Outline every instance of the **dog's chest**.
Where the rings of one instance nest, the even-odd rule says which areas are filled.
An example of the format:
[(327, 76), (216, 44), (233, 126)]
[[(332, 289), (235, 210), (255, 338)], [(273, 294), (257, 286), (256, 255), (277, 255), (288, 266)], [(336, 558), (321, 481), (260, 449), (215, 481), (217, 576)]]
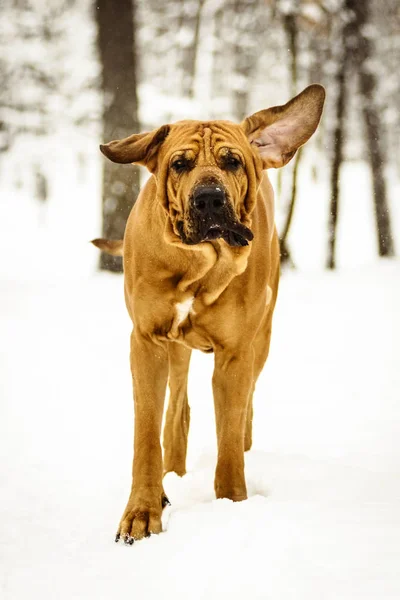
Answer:
[(210, 316), (210, 312), (213, 312), (213, 307), (205, 306), (200, 298), (187, 294), (184, 298), (180, 298), (171, 305), (171, 318), (169, 325), (166, 329), (164, 339), (171, 341), (182, 343), (188, 347), (198, 349), (206, 352), (211, 350), (212, 346), (212, 332), (208, 331), (207, 323)]
[(161, 328), (163, 340), (180, 342), (192, 348), (208, 351), (213, 347), (213, 340), (222, 333), (219, 313), (226, 301), (221, 301), (221, 297), (237, 276), (245, 270), (249, 253), (249, 248), (243, 249), (236, 254), (229, 247), (225, 245), (218, 245), (215, 255), (216, 259), (211, 265), (207, 272), (197, 278), (190, 276), (190, 272), (180, 279), (178, 286), (171, 290), (172, 294), (168, 300), (168, 312), (164, 313), (163, 324)]

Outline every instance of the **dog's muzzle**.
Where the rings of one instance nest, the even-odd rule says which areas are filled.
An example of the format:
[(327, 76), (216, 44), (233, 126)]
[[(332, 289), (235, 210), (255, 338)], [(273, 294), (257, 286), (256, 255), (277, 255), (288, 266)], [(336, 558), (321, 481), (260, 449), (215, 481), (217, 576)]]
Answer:
[(224, 188), (221, 184), (205, 185), (197, 185), (191, 195), (189, 207), (189, 213), (190, 235), (185, 236), (183, 223), (178, 223), (178, 227), (181, 238), (184, 243), (191, 245), (197, 244), (206, 241), (210, 241), (222, 238), (231, 246), (246, 246), (253, 238), (252, 232), (238, 221)]
[(199, 186), (194, 190), (192, 200), (195, 210), (197, 210), (200, 215), (208, 217), (211, 219), (218, 219), (223, 212), (226, 199), (226, 195), (224, 189), (218, 186)]

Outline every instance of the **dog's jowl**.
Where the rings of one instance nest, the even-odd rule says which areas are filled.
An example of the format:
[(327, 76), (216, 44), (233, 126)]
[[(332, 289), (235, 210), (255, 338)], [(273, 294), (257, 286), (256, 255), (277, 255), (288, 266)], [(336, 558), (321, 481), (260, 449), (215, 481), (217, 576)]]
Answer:
[[(215, 476), (216, 497), (240, 501), (247, 497), (244, 473), (244, 453), (252, 444), (252, 398), (256, 382), (268, 355), (273, 311), (277, 297), (279, 274), (279, 246), (274, 221), (273, 192), (265, 170), (284, 166), (315, 131), (321, 116), (325, 94), (321, 85), (311, 85), (285, 105), (259, 111), (238, 124), (227, 121), (183, 121), (100, 146), (104, 155), (116, 163), (141, 163), (153, 174), (142, 190), (130, 215), (123, 241), (95, 240), (97, 247), (114, 254), (123, 254), (126, 305), (133, 324), (130, 359), (133, 379), (135, 418), (133, 475), (131, 492), (116, 535), (129, 543), (161, 530), (161, 514), (167, 500), (163, 487), (163, 474), (170, 471), (184, 475), (190, 415), (187, 393), (188, 368), (192, 349), (215, 353), (215, 366), (212, 380), (218, 445), (218, 455)], [(171, 389), (163, 439), (164, 454), (160, 445), (161, 426), (167, 382)]]

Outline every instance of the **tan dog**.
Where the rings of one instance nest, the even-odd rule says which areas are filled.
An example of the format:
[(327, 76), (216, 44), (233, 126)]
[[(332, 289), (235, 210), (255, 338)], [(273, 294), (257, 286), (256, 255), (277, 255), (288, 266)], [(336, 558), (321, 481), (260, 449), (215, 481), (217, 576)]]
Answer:
[[(279, 275), (279, 246), (274, 221), (273, 191), (264, 169), (284, 166), (315, 131), (321, 116), (325, 94), (321, 86), (313, 84), (285, 105), (260, 111), (238, 125), (227, 121), (183, 121), (101, 146), (102, 152), (115, 163), (143, 163), (153, 175), (142, 190), (130, 215), (123, 241), (94, 240), (95, 245), (113, 254), (123, 254), (126, 304), (134, 326), (131, 338), (131, 365), (134, 387), (135, 418), (133, 480), (130, 496), (117, 533), (128, 543), (161, 530), (161, 513), (167, 501), (162, 484), (163, 473), (174, 471), (179, 475), (184, 475), (189, 424), (187, 389), (188, 369), (192, 348), (216, 354), (213, 384), (218, 445), (215, 490), (217, 497), (240, 501), (247, 498), (244, 470), (244, 451), (250, 449), (252, 441), (252, 397), (255, 385), (269, 352), (272, 316), (277, 295)], [(171, 389), (164, 434), (164, 461), (160, 444), (161, 427), (167, 380)]]

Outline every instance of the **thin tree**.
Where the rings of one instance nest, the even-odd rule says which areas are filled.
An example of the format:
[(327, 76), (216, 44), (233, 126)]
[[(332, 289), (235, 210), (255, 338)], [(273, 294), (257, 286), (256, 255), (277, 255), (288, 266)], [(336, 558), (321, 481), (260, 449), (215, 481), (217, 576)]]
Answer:
[(248, 107), (252, 83), (259, 55), (259, 49), (258, 42), (260, 34), (260, 26), (261, 24), (259, 7), (260, 7), (258, 0), (232, 0), (232, 2), (227, 4), (227, 9), (232, 11), (232, 21), (230, 25), (234, 28), (229, 32), (231, 39), (234, 71), (233, 80), (232, 100), (233, 100), (232, 110), (234, 117), (238, 122), (244, 119), (248, 112)]
[(223, 34), (224, 28), (224, 21), (225, 13), (224, 8), (219, 7), (215, 11), (213, 17), (213, 38), (212, 73), (211, 77), (212, 81), (212, 92), (214, 97), (220, 97), (226, 94), (225, 85), (225, 78), (226, 60), (224, 55), (225, 41)]
[(370, 60), (374, 53), (374, 44), (372, 36), (368, 33), (371, 29), (371, 7), (370, 0), (346, 0), (345, 4), (350, 16), (348, 31), (353, 40), (354, 57), (359, 74), (359, 88), (362, 99), (362, 112), (370, 166), (372, 175), (376, 226), (378, 241), (379, 255), (390, 257), (394, 255), (394, 246), (384, 172), (385, 158), (382, 144), (383, 138), (383, 128), (379, 111), (376, 100), (377, 79), (370, 65)]
[[(291, 90), (291, 95), (295, 96), (297, 92), (298, 80), (298, 36), (297, 15), (295, 10), (283, 14), (283, 23), (288, 45), (290, 65), (289, 63)], [(294, 212), (294, 208), (297, 196), (297, 186), (298, 172), (302, 153), (301, 148), (296, 155), (292, 173), (291, 195), (283, 229), (279, 239), (281, 259), (282, 264), (289, 264), (294, 268), (294, 263), (292, 259), (287, 240)]]
[[(102, 70), (103, 114), (103, 142), (125, 137), (139, 130), (138, 113), (136, 57), (135, 46), (135, 0), (97, 0), (95, 6), (98, 34), (97, 41)], [(138, 167), (119, 165), (104, 160), (103, 167), (103, 196), (102, 200), (103, 214), (102, 236), (109, 239), (122, 239), (129, 214), (139, 192), (140, 179)], [(103, 253), (100, 260), (100, 268), (116, 272), (122, 271), (122, 262), (120, 257), (113, 257)]]
[(351, 49), (351, 44), (349, 44), (349, 23), (345, 21), (341, 28), (341, 50), (337, 59), (337, 69), (335, 78), (336, 90), (335, 115), (334, 113), (335, 122), (333, 134), (333, 147), (330, 178), (330, 205), (328, 231), (328, 247), (327, 268), (332, 269), (336, 268), (336, 250), (337, 228), (339, 210), (340, 188), (340, 171), (344, 157), (345, 125), (347, 98), (347, 79)]
[(187, 38), (191, 41), (186, 41), (181, 50), (182, 84), (182, 91), (183, 95), (192, 98), (194, 95), (194, 87), (196, 72), (196, 66), (198, 51), (202, 9), (204, 5), (204, 0), (197, 0), (197, 4), (192, 3), (188, 3), (183, 0), (181, 0), (181, 12), (179, 26), (180, 29), (185, 29), (187, 33)]

